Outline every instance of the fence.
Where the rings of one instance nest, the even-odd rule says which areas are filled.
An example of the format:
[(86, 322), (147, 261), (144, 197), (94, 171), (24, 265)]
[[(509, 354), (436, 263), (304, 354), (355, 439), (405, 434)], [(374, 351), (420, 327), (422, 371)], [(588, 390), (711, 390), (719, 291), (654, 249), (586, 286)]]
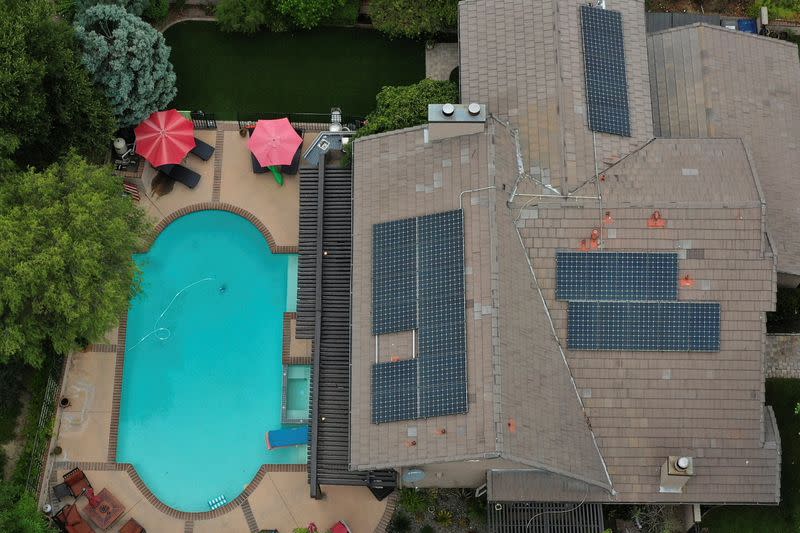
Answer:
[[(326, 129), (331, 121), (331, 117), (330, 113), (293, 113), (271, 112), (237, 112), (237, 120), (239, 129), (254, 126), (258, 120), (265, 120), (283, 118), (288, 118), (291, 123), (296, 127), (308, 130), (317, 130)], [(342, 115), (342, 125), (351, 129), (355, 130), (362, 126), (364, 122), (363, 117), (352, 116), (348, 115)]]
[(217, 129), (217, 122), (214, 113), (206, 113), (202, 111), (191, 111), (190, 116), (192, 121), (195, 129)]
[(39, 419), (30, 454), (28, 469), (25, 485), (27, 491), (37, 493), (40, 487), (49, 449), (49, 444), (57, 402), (57, 398), (63, 373), (65, 361), (56, 360), (51, 364)]

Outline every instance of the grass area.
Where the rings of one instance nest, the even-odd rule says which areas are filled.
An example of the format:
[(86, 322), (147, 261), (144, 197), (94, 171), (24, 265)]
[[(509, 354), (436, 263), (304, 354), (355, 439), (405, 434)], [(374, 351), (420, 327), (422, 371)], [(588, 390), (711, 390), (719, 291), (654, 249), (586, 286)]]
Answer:
[(794, 409), (800, 397), (800, 380), (776, 379), (766, 381), (766, 403), (773, 406), (780, 432), (782, 447), (781, 500), (780, 506), (750, 507), (740, 506), (720, 507), (710, 510), (702, 522), (702, 526), (708, 529), (709, 533), (781, 533), (789, 531), (797, 531), (800, 527), (800, 415), (795, 414)]
[(236, 112), (329, 113), (331, 107), (340, 106), (346, 115), (364, 116), (375, 107), (375, 95), (384, 85), (404, 85), (417, 82), (425, 76), (424, 46), (423, 42), (401, 39), (392, 40), (375, 31), (351, 28), (318, 28), (309, 32), (285, 33), (262, 32), (252, 35), (220, 32), (214, 22), (184, 22), (169, 28), (165, 33), (166, 42), (172, 47), (171, 59), (177, 75), (178, 93), (173, 105), (182, 110), (200, 110), (216, 113), (218, 119), (236, 119)]

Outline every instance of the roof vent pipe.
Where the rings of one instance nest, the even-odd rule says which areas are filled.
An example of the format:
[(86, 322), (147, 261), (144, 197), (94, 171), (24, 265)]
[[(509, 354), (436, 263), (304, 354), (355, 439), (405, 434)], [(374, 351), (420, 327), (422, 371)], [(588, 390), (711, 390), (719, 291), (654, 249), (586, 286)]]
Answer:
[(455, 107), (453, 104), (449, 103), (445, 103), (442, 107), (442, 114), (447, 117), (449, 117), (453, 115), (455, 111)]
[(480, 114), (481, 108), (480, 104), (474, 102), (469, 104), (468, 109), (469, 114), (473, 116), (476, 116)]

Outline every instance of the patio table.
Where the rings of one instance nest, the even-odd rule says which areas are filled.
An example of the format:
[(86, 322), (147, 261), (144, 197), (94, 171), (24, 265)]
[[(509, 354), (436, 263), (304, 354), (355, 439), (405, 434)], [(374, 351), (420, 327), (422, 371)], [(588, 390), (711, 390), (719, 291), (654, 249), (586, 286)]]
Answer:
[(93, 507), (89, 505), (83, 509), (83, 513), (98, 527), (104, 530), (110, 527), (117, 520), (121, 517), (125, 510), (125, 508), (121, 503), (109, 490), (104, 487), (97, 496), (100, 501), (97, 506)]

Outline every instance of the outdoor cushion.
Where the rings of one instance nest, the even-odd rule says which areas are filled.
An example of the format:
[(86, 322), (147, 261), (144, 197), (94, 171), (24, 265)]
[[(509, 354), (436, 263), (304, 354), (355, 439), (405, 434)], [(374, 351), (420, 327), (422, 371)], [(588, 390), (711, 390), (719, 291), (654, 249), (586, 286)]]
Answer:
[(201, 178), (200, 174), (180, 165), (174, 164), (176, 165), (163, 165), (157, 168), (170, 178), (183, 184), (190, 188), (195, 188), (199, 182)]
[(63, 476), (64, 481), (68, 486), (72, 495), (76, 497), (82, 494), (85, 489), (91, 488), (91, 486), (83, 471), (79, 468), (75, 468)]
[(215, 151), (214, 147), (195, 137), (195, 141), (196, 145), (190, 152), (205, 161), (209, 160)]
[(251, 151), (251, 159), (253, 172), (257, 174), (261, 174), (265, 173), (269, 171), (269, 167), (262, 167), (255, 156)]

